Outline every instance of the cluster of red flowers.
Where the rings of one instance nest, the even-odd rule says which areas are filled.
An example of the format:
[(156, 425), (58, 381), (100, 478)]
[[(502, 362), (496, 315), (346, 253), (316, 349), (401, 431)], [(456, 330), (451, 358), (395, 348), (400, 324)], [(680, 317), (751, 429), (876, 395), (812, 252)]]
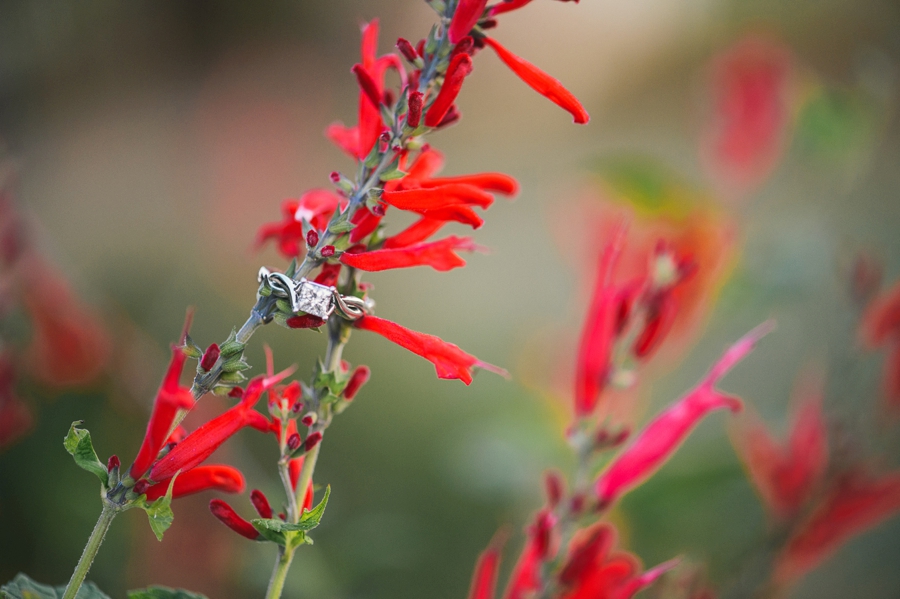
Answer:
[(0, 318), (5, 318), (19, 308), (23, 310), (31, 326), (30, 337), (22, 361), (15, 360), (11, 340), (0, 340), (0, 449), (13, 443), (27, 433), (33, 422), (31, 409), (15, 392), (16, 375), (23, 367), (27, 374), (44, 385), (59, 388), (83, 385), (93, 380), (103, 371), (110, 353), (109, 339), (100, 322), (76, 296), (63, 277), (31, 243), (24, 218), (17, 212), (10, 187), (0, 186)]

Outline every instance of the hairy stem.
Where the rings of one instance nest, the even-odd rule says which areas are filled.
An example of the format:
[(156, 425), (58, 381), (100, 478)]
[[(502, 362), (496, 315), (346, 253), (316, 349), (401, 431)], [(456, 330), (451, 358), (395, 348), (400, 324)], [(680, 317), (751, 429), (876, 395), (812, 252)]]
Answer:
[(90, 536), (79, 561), (67, 585), (62, 599), (74, 599), (82, 585), (103, 541), (113, 519), (117, 514), (119, 510), (105, 502), (99, 518)]
[(289, 568), (293, 558), (294, 548), (287, 549), (284, 547), (279, 546), (278, 558), (275, 565), (269, 584), (266, 595), (266, 599), (278, 599), (281, 597)]

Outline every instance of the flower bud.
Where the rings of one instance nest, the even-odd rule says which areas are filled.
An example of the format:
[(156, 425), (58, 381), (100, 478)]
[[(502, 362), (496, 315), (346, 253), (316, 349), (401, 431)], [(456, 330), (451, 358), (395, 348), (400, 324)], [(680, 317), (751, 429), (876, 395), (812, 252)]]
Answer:
[(314, 229), (310, 229), (306, 236), (306, 242), (309, 248), (315, 247), (319, 241), (319, 237), (318, 232)]
[(270, 519), (273, 515), (273, 511), (267, 498), (260, 490), (254, 489), (250, 495), (250, 499), (253, 506), (261, 518)]
[(401, 37), (397, 41), (396, 46), (405, 59), (411, 63), (416, 64), (421, 61), (420, 57), (409, 41)]
[(145, 479), (141, 479), (135, 483), (133, 489), (134, 493), (138, 495), (142, 495), (146, 493), (147, 489), (151, 486), (149, 482)]
[(292, 451), (296, 450), (300, 446), (301, 442), (301, 436), (297, 433), (292, 433), (287, 440), (287, 444), (288, 448)]
[(309, 434), (306, 439), (304, 443), (304, 447), (305, 451), (309, 452), (318, 445), (321, 441), (323, 436), (321, 431), (316, 431)]
[(108, 460), (107, 465), (107, 470), (109, 474), (114, 470), (119, 469), (120, 465), (120, 461), (117, 455), (113, 454)]
[(360, 389), (368, 380), (370, 376), (370, 369), (366, 366), (362, 365), (355, 369), (342, 393), (343, 397), (348, 400), (352, 400)]
[(209, 504), (210, 510), (215, 517), (235, 532), (251, 540), (257, 540), (260, 536), (259, 532), (255, 529), (251, 523), (241, 517), (225, 502), (219, 499), (212, 499)]
[(216, 343), (212, 343), (205, 351), (200, 361), (200, 368), (206, 371), (210, 371), (214, 366), (220, 355), (220, 348)]
[(564, 492), (564, 483), (560, 474), (554, 471), (548, 471), (545, 475), (545, 486), (547, 497), (548, 505), (551, 509), (555, 509), (562, 497)]
[(327, 245), (322, 248), (320, 252), (322, 257), (332, 257), (335, 253), (335, 247), (332, 245)]
[(339, 183), (341, 181), (341, 177), (340, 173), (336, 171), (332, 171), (330, 174), (330, 180), (335, 184)]
[(384, 153), (388, 150), (391, 139), (391, 135), (387, 130), (381, 133), (378, 139), (378, 148), (380, 153)]
[(286, 319), (285, 323), (289, 328), (294, 329), (317, 328), (321, 326), (325, 323), (325, 320), (317, 316), (308, 314), (298, 315), (292, 316)]
[(314, 412), (310, 412), (302, 417), (301, 422), (303, 425), (309, 427), (316, 423), (317, 419), (317, 414)]
[(298, 400), (293, 403), (291, 407), (291, 411), (296, 414), (300, 412), (303, 408), (304, 407), (304, 403), (303, 402)]
[(228, 397), (239, 399), (243, 397), (244, 391), (242, 387), (236, 386), (231, 389), (228, 394)]
[(417, 90), (409, 94), (408, 103), (407, 126), (413, 129), (417, 128), (420, 125), (423, 105), (423, 94)]

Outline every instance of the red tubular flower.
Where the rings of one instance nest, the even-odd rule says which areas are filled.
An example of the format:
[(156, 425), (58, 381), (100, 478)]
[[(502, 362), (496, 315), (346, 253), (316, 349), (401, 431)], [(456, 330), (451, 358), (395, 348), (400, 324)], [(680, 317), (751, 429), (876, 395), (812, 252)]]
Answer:
[(177, 445), (150, 469), (150, 479), (156, 482), (168, 480), (180, 470), (186, 472), (208, 458), (220, 445), (245, 426), (252, 426), (264, 432), (269, 431), (269, 423), (267, 419), (247, 405), (240, 403), (219, 416), (202, 425)]
[(487, 2), (487, 0), (460, 0), (454, 13), (448, 31), (448, 36), (451, 43), (455, 44), (467, 35), (475, 26), (484, 13)]
[(357, 328), (374, 332), (426, 359), (434, 364), (439, 379), (458, 379), (469, 385), (473, 379), (472, 368), (481, 368), (505, 376), (509, 376), (505, 370), (479, 360), (475, 357), (464, 352), (456, 345), (446, 342), (435, 336), (410, 330), (390, 321), (373, 316), (365, 316), (354, 323)]
[(259, 489), (254, 489), (250, 495), (251, 502), (260, 517), (266, 519), (272, 518), (274, 513), (265, 495)]
[(381, 94), (379, 91), (379, 87), (371, 75), (362, 64), (355, 64), (351, 70), (355, 76), (363, 94), (372, 104), (377, 109), (381, 103)]
[(461, 89), (464, 79), (472, 72), (472, 60), (468, 54), (460, 53), (451, 59), (447, 69), (444, 82), (437, 96), (426, 113), (425, 118), (425, 124), (429, 127), (435, 127), (439, 126), (453, 104)]
[(468, 184), (452, 183), (435, 187), (392, 191), (384, 191), (381, 197), (383, 201), (390, 205), (403, 210), (421, 211), (434, 210), (457, 204), (478, 206), (482, 208), (488, 208), (493, 202), (493, 196), (479, 188)]
[(671, 405), (654, 419), (617, 457), (596, 483), (596, 492), (601, 506), (610, 505), (622, 495), (642, 482), (661, 466), (674, 452), (700, 420), (711, 411), (721, 408), (737, 411), (742, 407), (739, 399), (719, 393), (714, 386), (731, 368), (751, 351), (758, 340), (772, 329), (773, 324), (767, 322), (750, 332), (727, 350), (702, 382), (692, 391)]
[(836, 487), (788, 542), (776, 562), (774, 578), (780, 585), (794, 581), (823, 562), (836, 552), (838, 548), (851, 538), (875, 526), (900, 511), (900, 472), (895, 472), (875, 478), (868, 473), (856, 472), (847, 476)]
[(540, 584), (539, 569), (541, 564), (535, 540), (529, 537), (526, 543), (518, 562), (511, 573), (507, 589), (504, 595), (504, 599), (525, 599), (532, 596), (533, 591), (537, 590)]
[(422, 188), (428, 189), (453, 184), (463, 184), (472, 186), (487, 191), (491, 191), (510, 196), (516, 195), (519, 189), (517, 181), (512, 177), (503, 173), (487, 172), (451, 177), (447, 177), (424, 179), (419, 182)]
[(394, 249), (403, 248), (426, 240), (443, 227), (446, 221), (423, 217), (399, 233), (385, 239), (382, 249)]
[(155, 399), (145, 435), (137, 456), (129, 471), (131, 477), (138, 480), (150, 467), (163, 447), (167, 442), (172, 425), (179, 410), (188, 410), (192, 408), (195, 401), (189, 389), (179, 385), (179, 381), (186, 358), (185, 354), (178, 348), (173, 348), (171, 362)]
[(335, 286), (337, 282), (341, 268), (341, 264), (337, 263), (331, 264), (332, 263), (327, 263), (322, 266), (321, 271), (314, 280), (314, 282), (327, 286)]
[(346, 251), (340, 258), (343, 263), (355, 268), (370, 272), (399, 268), (427, 265), (438, 271), (446, 271), (466, 265), (465, 261), (457, 255), (456, 251), (474, 251), (477, 247), (471, 238), (451, 236), (439, 241), (396, 249), (386, 249), (352, 254)]
[(353, 158), (358, 158), (360, 143), (359, 127), (347, 127), (339, 123), (333, 123), (326, 128), (325, 136), (340, 149)]
[(572, 114), (574, 118), (574, 123), (585, 124), (591, 119), (585, 109), (573, 94), (566, 89), (559, 81), (525, 60), (513, 54), (493, 39), (485, 37), (484, 42), (494, 50), (498, 56), (515, 74), (536, 91)]
[(607, 382), (620, 302), (619, 295), (612, 284), (612, 274), (624, 240), (624, 226), (620, 226), (614, 234), (613, 238), (603, 251), (595, 287), (582, 333), (577, 360), (575, 390), (575, 411), (577, 416), (588, 416), (596, 407), (600, 394)]
[(251, 523), (237, 514), (232, 507), (222, 500), (218, 499), (212, 499), (209, 504), (210, 510), (215, 517), (235, 532), (251, 540), (259, 540), (261, 536)]
[(280, 252), (287, 258), (292, 258), (297, 256), (306, 249), (306, 238), (303, 231), (302, 221), (306, 220), (316, 230), (323, 231), (327, 228), (329, 220), (337, 207), (346, 205), (346, 200), (330, 190), (320, 189), (312, 189), (298, 199), (287, 199), (282, 204), (283, 221), (279, 223), (269, 223), (262, 226), (257, 233), (256, 248), (260, 247), (267, 241), (271, 239), (276, 240)]
[[(229, 493), (241, 493), (245, 487), (245, 481), (241, 472), (231, 466), (223, 465), (208, 465), (197, 467), (182, 473), (176, 478), (173, 487), (172, 497), (176, 498), (208, 490), (216, 490)], [(167, 480), (150, 486), (146, 492), (147, 501), (152, 501), (166, 494), (171, 481)]]
[(368, 366), (362, 365), (356, 368), (351, 375), (342, 393), (343, 399), (352, 400), (361, 388), (368, 380), (370, 377), (371, 372)]
[[(300, 475), (304, 461), (304, 457), (302, 455), (301, 457), (292, 459), (289, 463), (289, 472), (292, 488), (296, 491)], [(314, 490), (312, 481), (310, 481), (301, 508), (307, 510), (312, 508), (314, 497)]]
[(806, 398), (796, 411), (787, 444), (782, 444), (773, 439), (763, 423), (755, 418), (739, 427), (734, 437), (736, 447), (755, 487), (769, 510), (778, 518), (784, 519), (794, 515), (804, 506), (820, 481), (827, 465), (828, 455), (826, 423), (822, 412), (820, 392)]
[(416, 211), (421, 215), (434, 220), (438, 220), (444, 222), (458, 222), (470, 226), (474, 229), (478, 229), (484, 224), (484, 220), (468, 206), (461, 204), (456, 204), (437, 209)]
[(103, 371), (110, 354), (110, 342), (100, 322), (94, 315), (75, 295), (61, 274), (42, 259), (32, 256), (27, 259), (23, 257), (19, 262), (25, 262), (18, 271), (23, 279), (22, 290), (24, 307), (30, 317), (32, 328), (32, 337), (25, 351), (25, 364), (30, 372), (42, 383), (57, 387), (84, 385), (94, 379)]
[(468, 599), (494, 599), (499, 566), (501, 556), (501, 552), (506, 536), (502, 533), (498, 533), (486, 549), (479, 556), (474, 570)]

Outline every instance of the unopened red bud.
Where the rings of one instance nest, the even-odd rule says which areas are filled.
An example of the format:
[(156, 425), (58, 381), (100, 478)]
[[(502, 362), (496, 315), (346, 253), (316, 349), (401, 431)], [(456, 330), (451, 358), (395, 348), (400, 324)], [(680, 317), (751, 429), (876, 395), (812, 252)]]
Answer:
[(284, 512), (279, 512), (277, 517), (283, 521), (287, 520), (286, 519), (286, 516)]
[(409, 41), (401, 37), (397, 41), (396, 46), (405, 59), (411, 63), (415, 63), (420, 57)]
[(296, 401), (291, 407), (291, 411), (296, 414), (300, 412), (303, 408), (305, 404), (301, 401)]
[(251, 540), (257, 540), (260, 536), (259, 532), (255, 529), (251, 523), (241, 517), (225, 502), (219, 499), (212, 499), (209, 505), (211, 513), (224, 524), (237, 533)]
[(119, 469), (120, 465), (120, 461), (117, 455), (114, 454), (109, 457), (107, 464), (107, 470), (110, 474), (114, 469)]
[(334, 255), (335, 253), (335, 247), (332, 245), (325, 245), (321, 250), (321, 255), (324, 257), (330, 257)]
[(203, 370), (210, 371), (220, 356), (220, 348), (216, 343), (212, 343), (205, 351), (200, 361), (200, 366)]
[(237, 386), (229, 390), (228, 397), (239, 399), (243, 397), (244, 393), (244, 388)]
[(361, 365), (354, 370), (342, 394), (345, 399), (352, 400), (360, 389), (368, 380), (370, 376), (370, 370), (366, 365)]
[(537, 516), (534, 523), (528, 531), (534, 542), (535, 552), (539, 560), (543, 560), (549, 557), (552, 548), (553, 534), (553, 530), (556, 524), (556, 519), (552, 512), (543, 509)]
[(388, 89), (383, 92), (382, 99), (383, 103), (387, 106), (392, 106), (395, 100), (393, 92)]
[(547, 497), (548, 505), (552, 510), (558, 505), (561, 500), (564, 493), (564, 483), (560, 473), (553, 471), (548, 471), (545, 476), (545, 486)]
[(570, 510), (572, 514), (576, 516), (580, 514), (584, 511), (586, 502), (584, 494), (578, 494), (573, 496), (570, 502)]
[(286, 325), (290, 328), (294, 329), (315, 328), (322, 326), (325, 322), (325, 320), (317, 316), (308, 314), (298, 315), (290, 317), (286, 319)]
[(487, 30), (492, 29), (496, 27), (498, 23), (496, 19), (485, 19), (478, 24), (482, 30)]
[(310, 412), (302, 417), (301, 422), (304, 426), (309, 427), (316, 423), (317, 419), (317, 416), (315, 412)]
[(381, 99), (380, 94), (378, 90), (378, 86), (372, 76), (362, 64), (355, 64), (351, 70), (356, 76), (360, 88), (376, 109), (379, 108)]
[(376, 204), (369, 209), (374, 215), (379, 216), (385, 216), (385, 208), (383, 204)]
[(408, 102), (407, 125), (412, 128), (416, 128), (419, 126), (421, 119), (423, 104), (423, 93), (416, 91), (409, 94)]
[(310, 451), (318, 445), (321, 441), (323, 436), (321, 431), (316, 431), (309, 434), (306, 439), (304, 443), (304, 448), (306, 452)]
[(292, 433), (289, 437), (287, 441), (287, 445), (290, 450), (296, 450), (300, 446), (301, 442), (301, 436), (297, 433)]
[(379, 152), (383, 153), (388, 150), (391, 137), (389, 133), (386, 131), (379, 136), (378, 140)]
[(261, 518), (268, 519), (272, 518), (273, 514), (273, 511), (267, 498), (260, 490), (254, 489), (250, 495), (250, 499), (253, 506)]
[(474, 46), (474, 39), (470, 36), (465, 36), (457, 43), (451, 52), (450, 57), (451, 59), (457, 54), (463, 53), (470, 54)]
[(341, 177), (340, 173), (336, 171), (332, 171), (330, 174), (330, 179), (333, 183), (337, 184), (341, 181)]
[(147, 489), (151, 486), (149, 481), (143, 479), (136, 482), (133, 488), (134, 494), (141, 495), (146, 493)]
[(318, 232), (314, 229), (310, 229), (306, 236), (306, 242), (309, 247), (315, 247), (319, 241), (319, 237)]

